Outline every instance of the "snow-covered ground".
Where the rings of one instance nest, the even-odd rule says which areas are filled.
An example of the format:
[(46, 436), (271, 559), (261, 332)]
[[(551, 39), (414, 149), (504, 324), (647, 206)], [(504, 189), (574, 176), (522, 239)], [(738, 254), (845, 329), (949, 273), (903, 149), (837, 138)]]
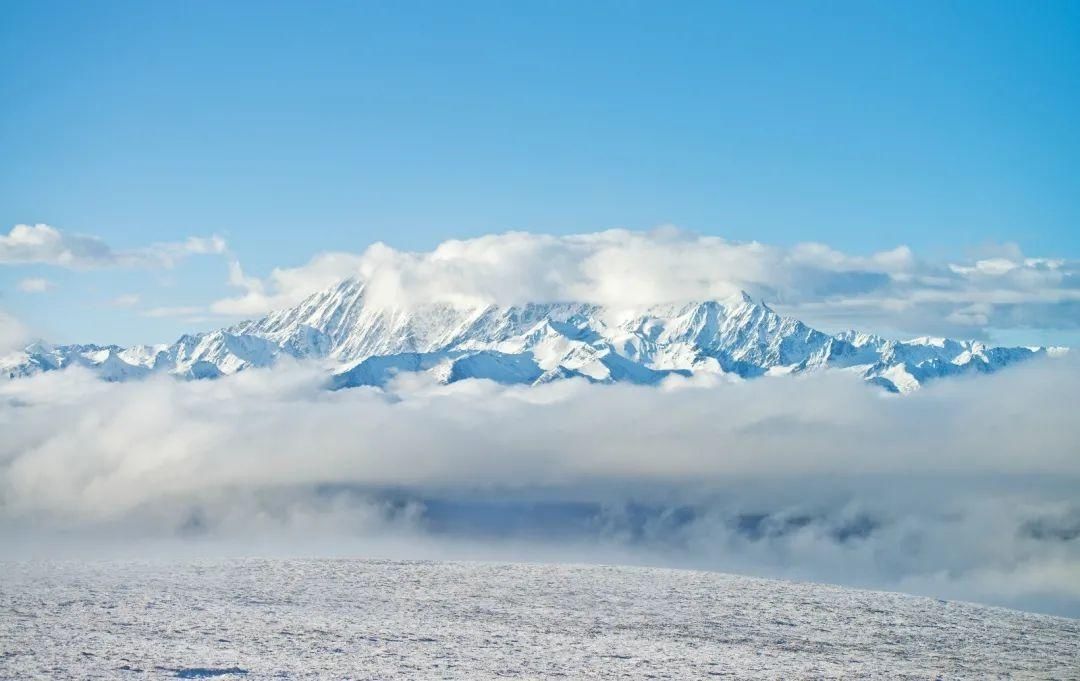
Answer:
[(220, 560), (182, 562), (0, 563), (0, 679), (191, 678), (672, 678), (1080, 678), (1080, 621), (953, 602), (811, 584), (774, 581), (703, 572), (620, 567), (331, 560)]

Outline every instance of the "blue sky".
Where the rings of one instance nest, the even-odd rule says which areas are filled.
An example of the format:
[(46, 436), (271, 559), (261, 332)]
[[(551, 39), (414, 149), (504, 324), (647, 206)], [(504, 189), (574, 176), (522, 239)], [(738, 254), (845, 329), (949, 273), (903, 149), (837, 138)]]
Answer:
[[(228, 241), (228, 255), (193, 255), (168, 268), (148, 266), (74, 269), (42, 264), (0, 264), (0, 307), (55, 340), (168, 341), (193, 325), (214, 326), (217, 320), (160, 309), (201, 307), (228, 294), (228, 261), (236, 257), (251, 276), (302, 264), (321, 251), (361, 251), (374, 240), (407, 250), (429, 250), (444, 240), (516, 229), (557, 234), (674, 224), (700, 233), (786, 246), (813, 240), (857, 256), (906, 244), (922, 257), (940, 261), (977, 257), (1012, 242), (1027, 256), (1080, 259), (1080, 4), (1015, 2), (811, 3), (253, 3), (37, 2), (5, 5), (0, 23), (0, 155), (0, 235), (18, 224), (48, 224), (66, 233), (94, 235), (120, 253), (217, 233)], [(44, 293), (19, 290), (29, 278), (49, 281)], [(110, 304), (137, 294), (138, 307)]]

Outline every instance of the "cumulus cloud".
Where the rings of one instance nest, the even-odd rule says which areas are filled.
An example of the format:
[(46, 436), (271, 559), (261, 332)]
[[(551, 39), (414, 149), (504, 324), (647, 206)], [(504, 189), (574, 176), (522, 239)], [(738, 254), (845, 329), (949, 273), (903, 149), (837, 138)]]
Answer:
[(44, 278), (32, 277), (34, 278), (24, 278), (17, 283), (18, 290), (27, 293), (43, 293), (55, 288), (56, 283)]
[(372, 532), (469, 556), (611, 558), (779, 575), (1080, 612), (1080, 508), (1074, 496), (1080, 477), (1080, 425), (1071, 409), (1080, 397), (1080, 370), (1074, 358), (1040, 361), (990, 376), (941, 382), (906, 398), (888, 396), (844, 372), (730, 383), (673, 378), (657, 389), (628, 385), (595, 386), (571, 380), (530, 389), (470, 380), (444, 386), (405, 376), (387, 392), (366, 388), (327, 393), (324, 374), (305, 366), (246, 372), (217, 381), (185, 383), (162, 377), (138, 383), (106, 384), (75, 368), (0, 385), (0, 533), (114, 529), (125, 537), (245, 537), (282, 528), (362, 539)]
[(159, 243), (137, 250), (117, 251), (97, 237), (67, 233), (46, 224), (27, 225), (21, 224), (13, 227), (7, 235), (0, 234), (0, 264), (44, 264), (75, 269), (88, 269), (108, 267), (172, 268), (181, 260), (192, 255), (223, 254), (228, 249), (225, 240), (216, 235), (208, 237), (191, 237), (183, 241)]
[(359, 254), (324, 253), (302, 267), (274, 270), (265, 280), (247, 275), (234, 262), (229, 282), (244, 293), (212, 304), (215, 313), (252, 316), (290, 305), (344, 277), (357, 277), (368, 283), (368, 303), (395, 307), (428, 302), (445, 302), (463, 306), (573, 300), (626, 308), (656, 303), (726, 297), (743, 290), (784, 312), (830, 329), (853, 328), (920, 334), (983, 336), (991, 328), (1077, 329), (1080, 325), (1080, 264), (1071, 260), (1024, 257), (1015, 247), (1004, 248), (994, 257), (967, 262), (937, 263), (922, 259), (905, 246), (868, 255), (851, 255), (822, 244), (808, 243), (785, 248), (754, 242), (738, 242), (666, 228), (646, 232), (618, 230), (567, 236), (509, 233), (443, 242), (430, 252), (405, 252), (378, 242)]

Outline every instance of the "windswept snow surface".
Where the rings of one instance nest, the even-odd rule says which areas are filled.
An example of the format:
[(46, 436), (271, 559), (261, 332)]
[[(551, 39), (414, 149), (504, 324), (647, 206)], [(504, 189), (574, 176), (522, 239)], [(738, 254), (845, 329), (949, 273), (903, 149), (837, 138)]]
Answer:
[(7, 679), (124, 679), (157, 678), (277, 679), (304, 678), (369, 679), (602, 678), (975, 678), (1080, 679), (1080, 621), (925, 598), (701, 572), (622, 567), (331, 560), (219, 560), (186, 562), (0, 563), (0, 677)]

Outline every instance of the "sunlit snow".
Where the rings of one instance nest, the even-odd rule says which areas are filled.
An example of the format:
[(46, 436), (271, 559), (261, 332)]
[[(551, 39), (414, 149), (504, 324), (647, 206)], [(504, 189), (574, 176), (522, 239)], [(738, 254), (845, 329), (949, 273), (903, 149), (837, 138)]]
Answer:
[(228, 561), (0, 564), (0, 677), (65, 679), (204, 678), (258, 679), (323, 678), (383, 679), (390, 678), (868, 678), (1075, 678), (1080, 672), (1080, 621), (902, 595), (700, 572), (636, 568), (504, 564), (359, 561), (232, 560)]

